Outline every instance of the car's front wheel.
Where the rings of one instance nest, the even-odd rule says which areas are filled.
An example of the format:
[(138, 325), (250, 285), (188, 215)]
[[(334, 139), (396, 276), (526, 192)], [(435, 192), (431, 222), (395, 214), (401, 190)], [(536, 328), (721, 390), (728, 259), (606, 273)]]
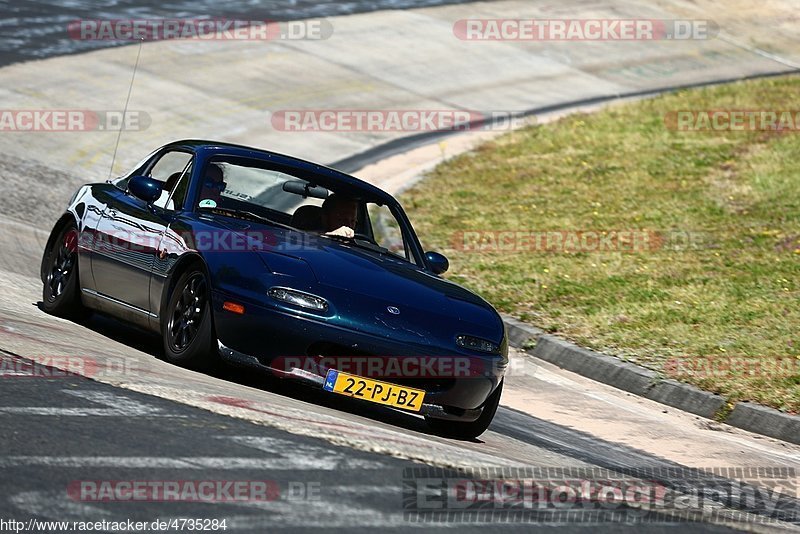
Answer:
[(79, 292), (78, 257), (78, 230), (74, 224), (68, 224), (63, 227), (46, 252), (47, 256), (43, 286), (43, 308), (47, 313), (64, 317), (80, 317), (86, 310), (82, 304)]
[(439, 419), (430, 417), (426, 417), (426, 421), (429, 427), (435, 432), (444, 436), (462, 439), (472, 439), (482, 434), (488, 428), (494, 417), (498, 407), (503, 387), (502, 380), (493, 393), (487, 399), (482, 408), (481, 414), (476, 420), (469, 422)]
[(169, 298), (162, 323), (162, 334), (165, 359), (176, 364), (193, 368), (206, 369), (214, 367), (218, 361), (211, 309), (211, 299), (210, 288), (205, 274), (200, 266), (190, 268), (180, 276)]

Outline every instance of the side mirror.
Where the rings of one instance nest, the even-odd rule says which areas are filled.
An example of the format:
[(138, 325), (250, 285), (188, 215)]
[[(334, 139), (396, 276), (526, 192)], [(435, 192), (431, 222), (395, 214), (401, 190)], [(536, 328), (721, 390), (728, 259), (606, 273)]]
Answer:
[(150, 177), (139, 175), (137, 175), (130, 178), (128, 182), (128, 191), (134, 196), (144, 201), (149, 205), (156, 201), (161, 196), (162, 190), (162, 183)]
[(426, 263), (432, 272), (436, 274), (441, 274), (445, 272), (449, 269), (449, 262), (447, 258), (443, 255), (436, 252), (430, 251), (425, 253), (425, 259)]

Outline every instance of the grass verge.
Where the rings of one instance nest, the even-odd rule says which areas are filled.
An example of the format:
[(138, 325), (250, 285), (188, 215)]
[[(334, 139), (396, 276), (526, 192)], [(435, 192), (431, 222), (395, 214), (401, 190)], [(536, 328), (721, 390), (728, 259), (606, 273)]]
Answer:
[(444, 162), (401, 198), (427, 249), (442, 249), (452, 262), (448, 277), (482, 294), (499, 309), (580, 344), (644, 366), (735, 400), (751, 400), (796, 414), (800, 409), (800, 132), (755, 131), (677, 131), (671, 118), (679, 110), (799, 110), (800, 77), (782, 77), (683, 91), (653, 99), (610, 107), (593, 115), (576, 114), (553, 123), (512, 132), (469, 153)]

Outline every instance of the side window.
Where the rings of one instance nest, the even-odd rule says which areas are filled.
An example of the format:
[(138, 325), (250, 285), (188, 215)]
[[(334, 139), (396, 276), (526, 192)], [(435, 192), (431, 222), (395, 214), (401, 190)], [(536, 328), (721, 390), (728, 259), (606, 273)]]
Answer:
[(392, 213), (388, 206), (381, 206), (371, 203), (368, 206), (369, 217), (375, 241), (378, 245), (405, 259), (409, 259), (409, 255), (400, 225)]
[(161, 182), (163, 190), (160, 198), (156, 200), (155, 205), (169, 210), (176, 210), (182, 207), (186, 192), (189, 176), (191, 172), (192, 154), (179, 151), (171, 151), (162, 155), (150, 169), (149, 176)]
[(127, 186), (128, 180), (147, 164), (150, 160), (156, 153), (158, 149), (149, 154), (135, 165), (133, 169), (131, 170), (125, 175), (112, 181), (113, 184), (124, 191), (127, 190)]
[(178, 151), (171, 151), (162, 155), (156, 163), (150, 168), (149, 176), (162, 182), (166, 182), (173, 174), (182, 172), (192, 158), (192, 154)]
[(170, 209), (179, 210), (183, 208), (186, 198), (188, 189), (188, 185), (191, 177), (193, 165), (193, 160), (190, 161), (185, 169), (179, 177), (177, 183), (173, 189), (169, 198), (169, 202), (171, 205)]

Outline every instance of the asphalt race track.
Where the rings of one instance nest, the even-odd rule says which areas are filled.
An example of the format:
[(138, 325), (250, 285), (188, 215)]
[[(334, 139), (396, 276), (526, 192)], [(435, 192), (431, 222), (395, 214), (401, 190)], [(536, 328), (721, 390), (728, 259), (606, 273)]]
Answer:
[[(579, 531), (763, 531), (800, 529), (800, 447), (692, 416), (591, 381), (514, 351), (501, 406), (490, 429), (476, 440), (462, 442), (431, 434), (420, 417), (359, 403), (231, 366), (209, 376), (162, 362), (159, 339), (97, 313), (80, 324), (44, 314), (38, 268), (49, 227), (78, 183), (105, 179), (110, 164), (109, 133), (82, 136), (63, 134), (0, 134), (0, 209), (0, 531), (16, 530), (3, 521), (22, 521), (21, 532), (48, 530), (40, 521), (106, 522), (99, 531), (126, 531), (126, 521), (164, 521), (175, 532), (185, 519), (223, 522), (231, 532), (297, 531), (326, 528), (346, 531), (457, 529), (472, 531), (495, 529), (529, 531), (537, 526)], [(373, 106), (459, 105), (497, 93), (497, 100), (481, 108), (524, 110), (592, 97), (792, 70), (800, 55), (777, 31), (771, 34), (781, 61), (729, 42), (713, 44), (728, 51), (705, 55), (700, 67), (683, 59), (703, 55), (687, 47), (672, 57), (674, 70), (660, 80), (646, 74), (665, 57), (655, 48), (605, 58), (577, 58), (558, 46), (539, 50), (548, 67), (525, 76), (510, 72), (503, 82), (483, 78), (460, 59), (464, 78), (432, 84), (424, 72), (401, 82), (377, 75), (380, 56), (397, 47), (407, 29), (423, 25), (444, 25), (473, 13), (516, 12), (519, 2), (495, 2), (354, 15), (340, 23), (351, 34), (387, 21), (385, 49), (360, 59), (358, 40), (317, 56), (304, 46), (282, 48), (281, 65), (312, 55), (322, 68), (337, 70), (336, 87), (319, 92), (320, 107), (346, 106), (350, 99), (340, 84), (346, 78), (364, 89)], [(175, 95), (164, 101), (158, 81), (171, 66), (154, 62), (142, 74), (137, 108), (151, 110), (153, 130), (123, 137), (117, 169), (139, 159), (163, 140), (216, 130), (224, 140), (293, 148), (292, 153), (322, 161), (339, 161), (401, 138), (354, 133), (337, 137), (282, 135), (244, 117), (261, 103), (242, 101), (241, 84), (221, 85), (212, 103), (227, 111), (220, 118), (194, 112), (208, 96), (196, 86), (181, 89), (188, 106), (177, 106)], [(598, 482), (624, 479), (652, 489), (672, 503), (645, 514), (631, 501), (604, 503), (567, 515), (556, 505), (503, 508), (490, 498), (482, 508), (437, 508), (442, 488), (452, 481), (525, 478)], [(2, 67), (4, 107), (31, 109), (57, 98), (58, 89), (71, 94), (92, 83), (107, 90), (130, 56), (125, 47)], [(180, 498), (108, 499), (99, 487), (137, 482), (160, 488), (197, 488), (202, 482), (229, 485), (213, 503), (184, 492)], [(170, 53), (191, 55), (208, 76), (219, 76), (221, 66), (176, 43), (154, 43)], [(362, 175), (393, 191), (405, 184), (387, 180), (377, 151), (367, 159), (378, 162)], [(313, 79), (293, 77), (281, 91), (313, 99)], [(94, 109), (112, 109), (119, 95), (98, 91)], [(495, 49), (494, 61), (530, 53), (521, 45), (507, 52)], [(96, 80), (76, 71), (75, 62), (106, 72)], [(615, 1), (574, 7), (617, 13)], [(247, 496), (237, 500), (226, 493), (237, 482)], [(368, 67), (339, 74), (361, 60)], [(766, 6), (775, 18), (782, 3)], [(238, 74), (253, 65), (236, 63)], [(742, 4), (741, 22), (751, 15)], [(528, 100), (532, 87), (544, 88)], [(699, 2), (713, 12), (714, 3)]]
[[(40, 232), (3, 232), (16, 240), (2, 246), (14, 255), (6, 261), (18, 272), (4, 271), (3, 286), (15, 289), (2, 297), (2, 383), (3, 455), (0, 460), (4, 498), (0, 501), (3, 517), (18, 518), (115, 520), (195, 517), (228, 518), (237, 529), (257, 531), (266, 525), (305, 528), (326, 525), (350, 529), (362, 525), (403, 528), (452, 526), (453, 521), (415, 523), (403, 517), (404, 468), (415, 466), (482, 469), (485, 478), (492, 468), (600, 469), (589, 473), (626, 472), (657, 479), (666, 487), (681, 488), (688, 483), (680, 467), (710, 468), (726, 486), (733, 480), (714, 468), (798, 467), (798, 447), (704, 421), (575, 376), (515, 352), (502, 405), (489, 431), (473, 442), (456, 441), (429, 434), (421, 418), (372, 407), (230, 367), (214, 377), (178, 368), (158, 360), (160, 341), (98, 314), (82, 325), (45, 315), (39, 309), (40, 282), (33, 276)], [(268, 480), (277, 493), (276, 500), (243, 503), (153, 502), (89, 502), (70, 496), (70, 484), (85, 481)], [(797, 503), (792, 484), (797, 479), (781, 475), (774, 508), (754, 509), (745, 503), (724, 514), (717, 502), (714, 516), (695, 515), (699, 523), (663, 523), (662, 528), (707, 528), (711, 519), (715, 528), (789, 524), (797, 519)], [(289, 492), (318, 487), (318, 500), (298, 502)], [(469, 517), (458, 519), (467, 527), (498, 520)], [(530, 523), (508, 521), (502, 528), (529, 528)], [(47, 363), (88, 376), (94, 380), (46, 367)], [(741, 471), (735, 475), (756, 485), (758, 478)], [(619, 520), (600, 522), (600, 527), (617, 530)], [(548, 522), (539, 515), (526, 521)], [(41, 365), (24, 364), (27, 356)]]

